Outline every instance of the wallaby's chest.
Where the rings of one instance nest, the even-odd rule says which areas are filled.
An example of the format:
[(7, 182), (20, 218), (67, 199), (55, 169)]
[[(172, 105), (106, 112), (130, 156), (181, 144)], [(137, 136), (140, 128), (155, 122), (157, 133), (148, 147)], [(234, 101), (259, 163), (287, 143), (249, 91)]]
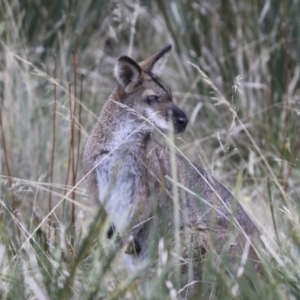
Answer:
[(110, 215), (115, 226), (120, 227), (127, 226), (135, 206), (135, 196), (136, 192), (139, 188), (141, 176), (135, 156), (131, 153), (127, 151), (124, 152), (116, 151), (108, 155), (104, 155), (101, 158), (101, 162), (96, 170), (96, 173), (98, 185), (99, 200), (105, 205), (106, 210)]

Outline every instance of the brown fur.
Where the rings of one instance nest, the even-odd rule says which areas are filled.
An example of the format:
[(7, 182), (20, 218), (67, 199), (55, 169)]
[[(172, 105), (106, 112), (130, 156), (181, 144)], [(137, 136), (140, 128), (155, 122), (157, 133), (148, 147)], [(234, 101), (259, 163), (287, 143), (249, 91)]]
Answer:
[[(171, 48), (169, 46), (138, 65), (128, 57), (121, 57), (116, 68), (116, 76), (119, 83), (104, 106), (85, 146), (83, 157), (83, 170), (86, 176), (87, 188), (95, 202), (104, 204), (114, 226), (125, 238), (132, 234), (139, 247), (140, 252), (136, 256), (134, 253), (124, 254), (129, 268), (138, 265), (150, 255), (149, 248), (154, 241), (149, 240), (149, 234), (155, 221), (167, 246), (173, 247), (175, 233), (173, 196), (173, 183), (168, 179), (172, 173), (170, 153), (169, 149), (161, 145), (153, 139), (152, 132), (155, 127), (166, 133), (173, 128), (174, 133), (184, 132), (187, 122), (185, 114), (174, 104), (170, 90), (153, 74), (160, 70)], [(182, 247), (181, 254), (186, 261), (190, 259), (202, 261), (208, 249), (213, 248), (219, 255), (227, 246), (229, 260), (239, 261), (244, 250), (246, 239), (252, 242), (259, 236), (259, 232), (241, 206), (233, 198), (230, 192), (215, 179), (200, 168), (176, 155), (177, 181), (187, 189), (179, 187), (180, 225)], [(181, 266), (181, 288), (190, 281), (187, 267)], [(193, 280), (202, 278), (199, 264), (195, 264), (192, 276)], [(257, 255), (252, 245), (249, 254), (250, 259), (257, 260)], [(193, 258), (189, 252), (189, 245), (192, 245)], [(234, 221), (229, 231), (232, 218)]]

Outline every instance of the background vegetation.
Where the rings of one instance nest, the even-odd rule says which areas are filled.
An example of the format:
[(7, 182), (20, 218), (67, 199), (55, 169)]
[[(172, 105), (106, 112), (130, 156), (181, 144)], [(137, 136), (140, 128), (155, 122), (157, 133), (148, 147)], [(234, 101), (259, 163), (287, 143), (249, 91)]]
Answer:
[[(0, 5), (0, 122), (1, 135), (0, 288), (1, 299), (145, 299), (176, 299), (176, 292), (167, 278), (167, 266), (162, 266), (159, 259), (153, 268), (157, 275), (146, 294), (140, 294), (133, 279), (139, 274), (125, 274), (120, 257), (122, 251), (115, 251), (105, 239), (107, 225), (101, 211), (90, 202), (84, 189), (80, 165), (83, 144), (104, 102), (114, 87), (113, 68), (118, 57), (127, 54), (140, 61), (170, 43), (175, 46), (162, 77), (170, 87), (178, 104), (189, 115), (190, 123), (185, 134), (177, 138), (176, 143), (189, 159), (209, 171), (235, 194), (263, 234), (266, 246), (263, 252), (264, 275), (245, 270), (239, 273), (230, 272), (224, 260), (208, 259), (205, 276), (195, 300), (206, 293), (206, 299), (300, 299), (299, 269), (300, 233), (299, 215), (300, 95), (299, 77), (300, 73), (300, 4), (298, 0), (265, 0), (241, 1), (233, 0), (135, 1), (85, 1), (1, 0)], [(164, 255), (164, 249), (160, 248), (160, 255)]]

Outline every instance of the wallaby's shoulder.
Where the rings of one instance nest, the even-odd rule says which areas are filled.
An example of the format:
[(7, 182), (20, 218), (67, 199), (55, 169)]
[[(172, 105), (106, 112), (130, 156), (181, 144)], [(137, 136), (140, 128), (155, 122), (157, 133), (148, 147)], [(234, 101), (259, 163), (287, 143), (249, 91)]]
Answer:
[[(197, 186), (201, 183), (202, 188), (210, 185), (213, 187), (220, 183), (217, 180), (203, 169), (197, 165), (188, 160), (184, 157), (176, 153), (175, 156), (175, 160), (177, 165), (176, 167), (178, 171), (178, 175), (181, 177), (187, 178), (189, 184), (195, 183)], [(147, 150), (147, 156), (150, 162), (157, 162), (167, 170), (168, 175), (170, 175), (171, 169), (171, 151), (168, 147), (161, 144), (154, 139), (148, 141), (146, 152)]]

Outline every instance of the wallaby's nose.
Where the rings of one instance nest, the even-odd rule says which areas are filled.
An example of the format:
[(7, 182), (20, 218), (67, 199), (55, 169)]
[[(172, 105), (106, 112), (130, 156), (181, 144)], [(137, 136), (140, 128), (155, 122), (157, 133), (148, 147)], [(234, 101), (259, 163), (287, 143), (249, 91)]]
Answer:
[(182, 126), (186, 126), (188, 122), (188, 118), (186, 116), (182, 116), (177, 118), (177, 122)]
[(187, 125), (188, 121), (188, 119), (187, 117), (182, 110), (180, 110), (176, 105), (173, 109), (173, 117), (174, 133), (182, 133), (185, 129)]

